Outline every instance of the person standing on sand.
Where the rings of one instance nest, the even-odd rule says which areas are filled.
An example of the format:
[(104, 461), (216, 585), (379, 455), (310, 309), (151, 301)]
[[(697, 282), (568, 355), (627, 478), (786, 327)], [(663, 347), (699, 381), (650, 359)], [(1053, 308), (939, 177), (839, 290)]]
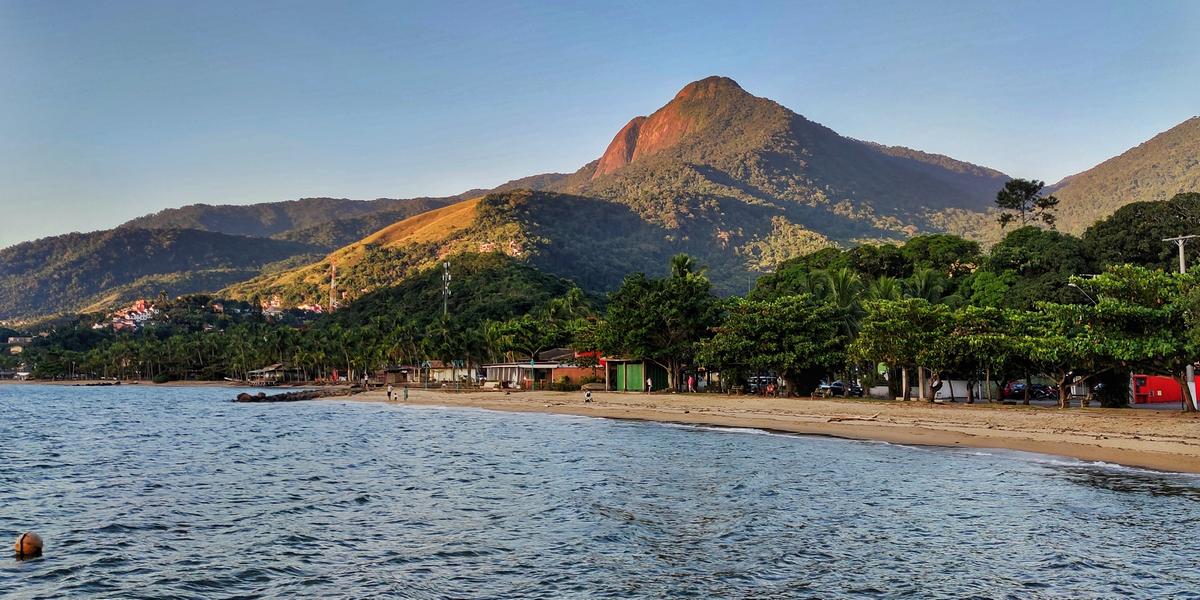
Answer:
[(392, 401), (393, 399), (393, 388), (392, 384), (389, 383), (387, 387), (387, 397), (388, 401)]
[(695, 393), (695, 375), (689, 375), (687, 382), (688, 393)]
[(646, 383), (646, 393), (650, 393), (652, 390), (652, 379), (648, 377), (647, 376)]
[(407, 402), (409, 398), (409, 391), (407, 386), (406, 386), (402, 388), (403, 390), (403, 401)]

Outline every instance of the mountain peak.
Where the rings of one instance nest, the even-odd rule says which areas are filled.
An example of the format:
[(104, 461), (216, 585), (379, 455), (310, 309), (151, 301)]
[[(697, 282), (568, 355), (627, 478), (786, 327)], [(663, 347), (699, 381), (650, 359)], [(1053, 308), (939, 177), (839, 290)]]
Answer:
[(690, 101), (706, 99), (726, 95), (748, 96), (749, 95), (737, 82), (730, 78), (722, 76), (712, 76), (687, 84), (675, 95), (674, 100)]
[(648, 117), (637, 117), (628, 122), (615, 136), (598, 162), (593, 178), (611, 174), (642, 157), (658, 153), (679, 144), (687, 135), (720, 126), (731, 111), (739, 107), (756, 106), (766, 101), (755, 97), (744, 90), (731, 77), (711, 76), (685, 85), (672, 100)]

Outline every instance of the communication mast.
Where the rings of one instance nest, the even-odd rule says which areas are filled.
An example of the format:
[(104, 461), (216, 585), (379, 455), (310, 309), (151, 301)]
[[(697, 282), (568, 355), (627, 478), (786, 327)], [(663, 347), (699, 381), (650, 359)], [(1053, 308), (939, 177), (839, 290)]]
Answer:
[(336, 287), (336, 261), (331, 260), (330, 290), (329, 293), (329, 304), (328, 308), (329, 312), (333, 312), (335, 307)]
[(448, 316), (448, 300), (451, 295), (450, 284), (452, 278), (450, 272), (450, 262), (446, 260), (443, 264), (443, 274), (442, 278), (443, 282), (443, 288), (442, 292), (443, 298), (443, 312), (444, 316)]

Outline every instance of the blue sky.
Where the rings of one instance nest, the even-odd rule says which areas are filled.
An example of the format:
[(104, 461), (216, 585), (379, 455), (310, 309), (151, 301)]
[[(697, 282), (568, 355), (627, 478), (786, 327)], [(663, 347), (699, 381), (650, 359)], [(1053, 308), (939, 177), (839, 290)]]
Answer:
[(0, 2), (0, 246), (46, 235), (110, 227), (141, 214), (192, 203), (249, 203), (317, 196), (364, 198), (445, 195), (541, 172), (574, 170), (597, 156), (629, 117), (654, 111), (689, 81), (715, 74), (731, 76), (752, 93), (772, 99), (847, 136), (942, 153), (1022, 176), (1052, 180), (1085, 169), (1200, 112), (1200, 54), (1193, 41), (1200, 24), (1200, 2), (629, 2), (614, 0), (596, 3), (30, 1)]

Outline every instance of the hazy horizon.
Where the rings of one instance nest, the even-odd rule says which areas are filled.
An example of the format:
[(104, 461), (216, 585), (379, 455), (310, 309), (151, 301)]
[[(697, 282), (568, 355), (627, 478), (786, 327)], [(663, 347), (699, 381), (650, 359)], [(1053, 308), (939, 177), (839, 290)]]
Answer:
[(1200, 20), (1200, 4), (1015, 3), (1002, 5), (766, 3), (735, 10), (718, 3), (614, 3), (562, 6), (522, 3), (460, 5), (365, 3), (337, 6), (318, 3), (71, 3), (0, 2), (0, 73), (9, 84), (0, 94), (0, 207), (5, 214), (0, 247), (48, 235), (107, 228), (146, 213), (195, 203), (244, 204), (324, 196), (358, 198), (444, 196), (545, 172), (571, 172), (599, 155), (628, 119), (653, 112), (687, 82), (711, 75), (728, 75), (747, 89), (850, 137), (932, 152), (1050, 183), (1096, 165), (1197, 114), (1199, 56), (1188, 44)]

